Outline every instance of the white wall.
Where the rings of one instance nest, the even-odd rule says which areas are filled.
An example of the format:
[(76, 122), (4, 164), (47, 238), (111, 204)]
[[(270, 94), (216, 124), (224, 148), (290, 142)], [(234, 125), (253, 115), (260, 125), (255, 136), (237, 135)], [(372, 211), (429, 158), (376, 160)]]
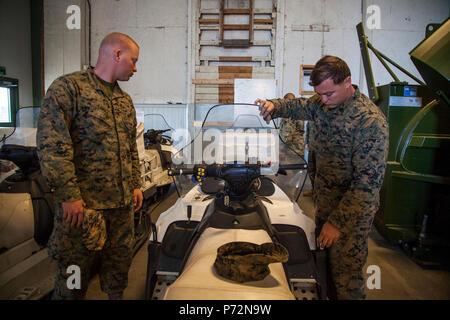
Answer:
[[(359, 45), (355, 27), (357, 23), (361, 21), (361, 0), (348, 0), (344, 1), (330, 0), (311, 1), (307, 0), (281, 0), (279, 4), (281, 11), (285, 7), (283, 12), (284, 18), (284, 29), (277, 32), (284, 32), (283, 43), (277, 43), (277, 46), (284, 46), (284, 61), (281, 94), (289, 92), (299, 95), (299, 69), (301, 64), (313, 65), (323, 56), (328, 54), (338, 56), (345, 60), (351, 69), (353, 82), (359, 84), (360, 56)], [(323, 32), (315, 31), (320, 26), (324, 26), (328, 31)], [(312, 31), (306, 30), (310, 25), (314, 27)]]
[[(363, 20), (367, 37), (374, 47), (389, 57), (401, 66), (420, 78), (418, 71), (412, 63), (408, 53), (425, 38), (425, 28), (428, 23), (442, 23), (449, 15), (449, 0), (432, 0), (428, 2), (419, 0), (318, 0), (314, 1), (304, 0), (280, 0), (278, 5), (279, 13), (284, 15), (283, 29), (277, 32), (284, 32), (284, 38), (276, 44), (284, 47), (284, 54), (278, 55), (277, 64), (284, 63), (280, 80), (280, 95), (291, 92), (299, 95), (299, 70), (300, 64), (313, 64), (324, 55), (328, 54), (338, 56), (346, 61), (351, 69), (353, 83), (359, 85), (363, 92), (367, 93), (367, 89), (356, 30), (356, 25)], [(393, 80), (375, 56), (371, 54), (372, 65), (376, 84), (387, 84)], [(366, 24), (368, 16), (367, 9), (371, 5), (377, 5), (380, 9), (381, 24), (379, 29), (368, 29)], [(319, 25), (329, 26), (329, 32), (305, 31), (293, 31), (301, 26), (308, 26), (313, 24), (314, 28)], [(394, 67), (392, 68), (401, 81), (415, 82)]]
[[(430, 23), (442, 23), (449, 17), (450, 9), (450, 1), (446, 0), (432, 0), (428, 1), (414, 0), (363, 0), (363, 7), (366, 8), (371, 5), (377, 5), (380, 9), (380, 20), (381, 28), (371, 30), (365, 27), (365, 31), (368, 39), (377, 50), (381, 52), (420, 79), (422, 79), (419, 73), (410, 58), (409, 52), (417, 46), (425, 37), (425, 32), (426, 26)], [(371, 61), (376, 85), (384, 85), (394, 80), (381, 64), (375, 56), (371, 53)], [(400, 81), (406, 81), (410, 83), (417, 83), (394, 67), (390, 65)]]
[[(325, 54), (337, 55), (347, 61), (352, 72), (353, 82), (360, 85), (363, 92), (367, 92), (355, 25), (361, 21), (366, 22), (366, 10), (369, 5), (379, 5), (381, 17), (381, 29), (375, 30), (365, 29), (369, 39), (375, 47), (414, 74), (419, 76), (409, 57), (409, 52), (424, 38), (425, 26), (431, 22), (442, 22), (449, 14), (449, 0), (431, 0), (427, 2), (418, 0), (278, 0), (276, 74), (279, 86), (278, 91), (281, 96), (288, 91), (299, 95), (299, 64), (313, 64)], [(121, 84), (137, 104), (187, 103), (187, 93), (192, 74), (188, 72), (188, 63), (193, 64), (190, 55), (196, 53), (188, 49), (189, 38), (188, 33), (188, 12), (192, 2), (197, 3), (197, 0), (92, 0), (92, 31), (91, 64), (95, 65), (101, 39), (110, 32), (116, 31), (128, 34), (140, 44), (140, 56), (137, 66), (138, 72), (129, 82)], [(68, 16), (65, 11), (68, 5), (79, 3), (82, 8), (85, 4), (85, 0), (45, 0), (45, 88), (59, 75), (80, 69), (83, 64), (83, 46), (86, 40), (80, 31), (73, 30), (69, 31), (65, 26), (65, 20)], [(387, 84), (392, 79), (372, 55), (374, 75), (377, 84)], [(330, 31), (302, 31), (302, 26), (316, 26), (325, 25)], [(401, 80), (413, 81), (396, 71)]]
[[(66, 24), (67, 19), (72, 15), (66, 13), (69, 6), (74, 5), (81, 7), (82, 0), (44, 0), (44, 82), (45, 92), (53, 81), (59, 76), (81, 70), (83, 64), (81, 52), (82, 44), (82, 36), (81, 29), (69, 29)], [(80, 28), (86, 28), (82, 23)]]
[(132, 37), (140, 45), (140, 56), (137, 65), (137, 72), (129, 82), (120, 84), (132, 97), (135, 104), (149, 103), (186, 102), (187, 86), (187, 56), (188, 0), (129, 0), (125, 1), (97, 0), (92, 2), (92, 65), (96, 62), (98, 55), (97, 51), (103, 37), (112, 32), (122, 32)]
[(19, 104), (23, 106), (29, 106), (33, 104), (32, 77), (31, 44), (30, 15), (30, 5), (29, 0), (18, 0), (14, 1), (6, 0), (0, 0), (0, 65), (6, 67), (6, 77), (15, 78), (19, 80)]
[[(122, 32), (132, 37), (140, 45), (140, 56), (137, 65), (138, 71), (132, 79), (120, 84), (131, 96), (136, 104), (148, 103), (185, 102), (187, 89), (186, 83), (187, 79), (187, 8), (188, 0), (91, 0), (91, 65), (95, 66), (98, 55), (98, 49), (101, 41), (109, 32)], [(84, 49), (88, 42), (87, 36), (82, 32), (88, 28), (88, 12), (85, 0), (44, 0), (45, 50), (45, 90), (54, 79), (61, 75), (80, 70), (87, 62), (87, 58), (84, 54)], [(69, 30), (66, 26), (66, 21), (70, 15), (66, 11), (69, 5), (78, 5), (81, 9), (81, 29)]]

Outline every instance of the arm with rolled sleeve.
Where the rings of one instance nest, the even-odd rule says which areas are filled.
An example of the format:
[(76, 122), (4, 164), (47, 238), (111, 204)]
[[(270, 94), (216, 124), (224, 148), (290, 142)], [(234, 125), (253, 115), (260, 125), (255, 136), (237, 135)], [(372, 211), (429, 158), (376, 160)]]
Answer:
[(347, 230), (354, 228), (355, 223), (368, 225), (378, 209), (379, 203), (379, 193), (384, 177), (388, 151), (388, 127), (386, 121), (380, 118), (369, 118), (363, 125), (355, 137), (355, 143), (351, 160), (353, 168), (353, 178), (350, 186), (340, 201), (337, 208), (328, 216), (328, 221), (340, 231)]
[(52, 84), (48, 90), (42, 105), (39, 116), (37, 130), (37, 149), (42, 173), (46, 178), (49, 184), (55, 191), (54, 195), (57, 202), (67, 202), (80, 200), (82, 199), (80, 190), (77, 184), (75, 165), (73, 161), (74, 155), (74, 150), (70, 132), (71, 122), (73, 110), (75, 89), (67, 80), (57, 79)]
[(273, 103), (275, 108), (272, 114), (273, 119), (278, 117), (289, 118), (293, 120), (312, 120), (314, 116), (314, 107), (317, 103), (316, 99), (313, 99), (314, 97), (307, 99), (303, 98), (289, 99), (273, 99), (267, 100)]

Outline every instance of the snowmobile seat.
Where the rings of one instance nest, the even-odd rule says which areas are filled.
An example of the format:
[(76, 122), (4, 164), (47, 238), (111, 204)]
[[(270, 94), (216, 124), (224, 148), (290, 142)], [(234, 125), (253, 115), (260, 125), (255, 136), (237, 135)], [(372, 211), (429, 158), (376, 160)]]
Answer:
[(192, 251), (186, 263), (184, 270), (174, 283), (168, 287), (165, 293), (164, 299), (175, 300), (191, 299), (212, 300), (216, 299), (223, 300), (245, 300), (249, 299), (254, 300), (295, 300), (286, 278), (282, 263), (273, 263), (269, 264), (270, 272), (263, 280), (240, 283), (221, 277), (216, 271), (214, 267), (214, 263), (217, 256), (217, 249), (222, 245), (231, 241), (243, 241), (261, 244), (272, 241), (266, 230), (223, 229), (211, 228), (207, 228), (203, 233)]

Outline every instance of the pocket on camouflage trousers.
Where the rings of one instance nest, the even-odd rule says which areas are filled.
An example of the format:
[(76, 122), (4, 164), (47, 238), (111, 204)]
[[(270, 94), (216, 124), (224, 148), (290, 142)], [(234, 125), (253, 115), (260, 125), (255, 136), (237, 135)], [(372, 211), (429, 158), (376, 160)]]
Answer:
[(85, 207), (84, 212), (84, 217), (82, 225), (82, 240), (85, 247), (89, 250), (93, 251), (97, 251), (102, 249), (106, 241), (107, 236), (106, 225), (105, 219), (101, 210), (86, 209)]

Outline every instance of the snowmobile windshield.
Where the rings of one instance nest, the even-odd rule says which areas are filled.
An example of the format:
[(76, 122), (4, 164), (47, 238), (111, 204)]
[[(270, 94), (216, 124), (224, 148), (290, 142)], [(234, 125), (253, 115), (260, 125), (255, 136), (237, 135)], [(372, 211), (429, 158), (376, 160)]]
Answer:
[[(202, 118), (193, 122), (191, 130), (175, 130), (173, 136), (174, 146), (183, 156), (174, 157), (172, 167), (180, 169), (191, 169), (196, 165), (212, 165), (217, 164), (229, 166), (258, 165), (271, 168), (263, 173), (262, 177), (272, 179), (293, 201), (297, 196), (306, 178), (306, 169), (300, 170), (278, 170), (280, 165), (290, 165), (305, 164), (303, 152), (288, 144), (280, 136), (278, 126), (278, 119), (267, 124), (259, 114), (257, 106), (249, 104), (223, 104), (213, 106), (203, 112)], [(191, 180), (191, 176), (177, 176), (177, 185), (182, 196), (196, 185)], [(182, 148), (181, 144), (187, 137), (190, 142)], [(223, 184), (223, 180), (217, 184)]]
[(148, 113), (144, 115), (145, 126), (146, 128), (150, 128), (156, 130), (168, 130), (168, 132), (170, 132), (174, 130), (174, 129), (169, 123), (163, 115), (158, 113)]
[(24, 174), (28, 174), (34, 172), (39, 169), (39, 162), (36, 149), (36, 142), (37, 120), (39, 115), (40, 107), (31, 106), (29, 107), (21, 107), (15, 114), (15, 127), (0, 127), (0, 183), (17, 172), (20, 168)]
[[(145, 130), (144, 137), (146, 148), (156, 144), (169, 146), (172, 145), (172, 135), (175, 129), (173, 128), (162, 114), (156, 113), (149, 113), (144, 115), (144, 128), (148, 128)], [(138, 133), (139, 131), (139, 123), (138, 125)]]
[(37, 122), (40, 110), (40, 106), (31, 106), (27, 107), (23, 107), (19, 108), (15, 114), (15, 127), (0, 127), (0, 147), (6, 144), (11, 144), (30, 147), (36, 147), (36, 134)]

